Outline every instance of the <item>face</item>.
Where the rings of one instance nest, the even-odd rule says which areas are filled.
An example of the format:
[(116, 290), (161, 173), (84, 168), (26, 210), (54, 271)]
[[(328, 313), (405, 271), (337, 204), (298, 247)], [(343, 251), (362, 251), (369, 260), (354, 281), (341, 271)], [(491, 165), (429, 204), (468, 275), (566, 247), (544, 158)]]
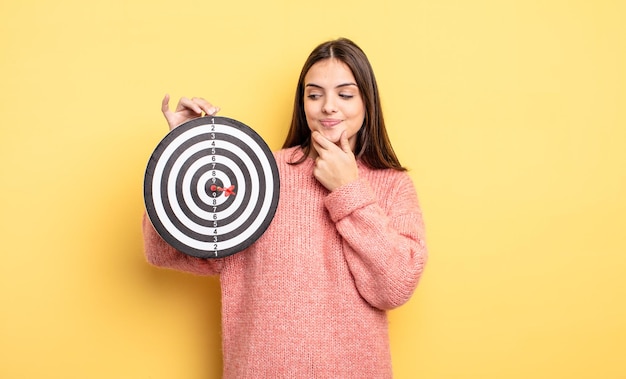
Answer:
[(365, 106), (353, 74), (347, 65), (340, 61), (332, 58), (320, 61), (314, 64), (305, 75), (304, 84), (304, 109), (309, 129), (320, 133), (335, 144), (339, 144), (341, 133), (345, 130), (353, 152), (356, 144), (356, 136), (363, 124), (365, 115)]

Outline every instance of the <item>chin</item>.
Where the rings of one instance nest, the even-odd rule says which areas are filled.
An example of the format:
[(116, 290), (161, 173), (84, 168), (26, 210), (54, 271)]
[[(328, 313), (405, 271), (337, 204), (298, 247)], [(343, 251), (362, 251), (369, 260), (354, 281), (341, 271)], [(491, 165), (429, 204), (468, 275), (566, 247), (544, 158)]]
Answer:
[(320, 130), (321, 134), (325, 137), (330, 141), (336, 144), (339, 144), (341, 135), (343, 131), (344, 130)]

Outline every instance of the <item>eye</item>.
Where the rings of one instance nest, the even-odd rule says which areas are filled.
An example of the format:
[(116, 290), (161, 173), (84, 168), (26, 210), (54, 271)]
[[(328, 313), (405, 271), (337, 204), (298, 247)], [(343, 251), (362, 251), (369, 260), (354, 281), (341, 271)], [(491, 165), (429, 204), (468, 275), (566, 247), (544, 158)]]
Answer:
[(312, 100), (316, 100), (320, 98), (322, 96), (319, 94), (312, 93), (306, 96), (308, 97), (308, 98)]
[(345, 93), (340, 93), (339, 96), (344, 99), (350, 99), (354, 97), (354, 95), (353, 94)]

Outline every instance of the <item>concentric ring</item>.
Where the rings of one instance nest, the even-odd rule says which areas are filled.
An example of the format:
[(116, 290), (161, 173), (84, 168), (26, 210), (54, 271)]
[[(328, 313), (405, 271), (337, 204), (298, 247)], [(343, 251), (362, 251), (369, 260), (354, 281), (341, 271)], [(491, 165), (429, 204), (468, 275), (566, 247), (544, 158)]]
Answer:
[(228, 256), (243, 250), (256, 241), (266, 230), (274, 216), (278, 204), (280, 184), (276, 162), (270, 148), (255, 131), (241, 122), (225, 117), (201, 117), (187, 122), (177, 127), (164, 137), (151, 155), (144, 175), (144, 198), (147, 214), (155, 229), (164, 240), (183, 253), (202, 258), (219, 258)]

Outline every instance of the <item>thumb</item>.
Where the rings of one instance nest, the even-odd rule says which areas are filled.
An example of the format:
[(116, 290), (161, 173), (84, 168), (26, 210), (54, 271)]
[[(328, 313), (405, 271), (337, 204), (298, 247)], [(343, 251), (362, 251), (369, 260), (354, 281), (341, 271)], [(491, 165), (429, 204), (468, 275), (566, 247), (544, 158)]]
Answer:
[(162, 105), (161, 112), (165, 114), (169, 112), (169, 102), (170, 98), (169, 94), (165, 94), (165, 95), (162, 101)]

